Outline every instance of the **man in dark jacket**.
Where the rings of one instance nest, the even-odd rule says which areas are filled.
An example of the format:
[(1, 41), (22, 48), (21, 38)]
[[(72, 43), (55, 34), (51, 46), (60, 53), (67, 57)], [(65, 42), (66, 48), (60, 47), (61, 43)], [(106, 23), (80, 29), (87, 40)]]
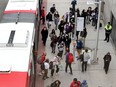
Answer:
[(52, 13), (50, 12), (46, 15), (47, 27), (50, 28), (52, 21), (53, 23)]
[(103, 60), (104, 58), (104, 67), (106, 74), (107, 74), (109, 67), (110, 62), (111, 60), (111, 56), (109, 51), (104, 57)]
[(65, 52), (67, 48), (68, 49), (70, 50), (70, 47), (71, 39), (67, 33), (66, 36), (64, 43), (65, 43)]
[(53, 15), (56, 10), (55, 5), (55, 4), (53, 4), (53, 5), (50, 9), (50, 11)]
[(42, 39), (44, 46), (46, 45), (46, 41), (48, 36), (48, 31), (46, 27), (44, 27), (41, 32), (42, 38)]
[(73, 0), (71, 3), (73, 11), (75, 11), (75, 5), (77, 4), (76, 0)]

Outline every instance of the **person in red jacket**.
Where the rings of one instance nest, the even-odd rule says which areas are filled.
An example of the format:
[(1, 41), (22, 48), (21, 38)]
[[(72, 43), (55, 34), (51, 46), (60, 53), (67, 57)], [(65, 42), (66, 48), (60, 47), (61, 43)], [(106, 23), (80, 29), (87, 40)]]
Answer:
[(80, 87), (80, 83), (81, 85), (80, 81), (77, 80), (77, 78), (74, 78), (70, 85), (70, 87)]
[(45, 24), (45, 12), (44, 8), (45, 8), (44, 6), (41, 10), (41, 14), (42, 24)]

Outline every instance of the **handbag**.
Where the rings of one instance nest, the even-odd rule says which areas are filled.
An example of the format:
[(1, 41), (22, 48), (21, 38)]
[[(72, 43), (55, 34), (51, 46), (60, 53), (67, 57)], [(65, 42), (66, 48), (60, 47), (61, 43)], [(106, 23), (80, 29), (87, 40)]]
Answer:
[(88, 58), (87, 64), (91, 64), (91, 60), (89, 59)]

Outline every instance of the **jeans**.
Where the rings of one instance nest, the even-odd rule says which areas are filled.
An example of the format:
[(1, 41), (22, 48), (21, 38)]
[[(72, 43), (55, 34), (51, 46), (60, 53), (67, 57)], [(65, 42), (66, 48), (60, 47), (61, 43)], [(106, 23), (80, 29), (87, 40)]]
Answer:
[(68, 65), (70, 69), (70, 73), (72, 73), (72, 70), (71, 63), (66, 62), (65, 72), (67, 72), (67, 71)]
[(82, 71), (83, 73), (85, 69), (86, 72), (87, 68), (87, 61), (85, 62), (84, 60), (82, 63)]

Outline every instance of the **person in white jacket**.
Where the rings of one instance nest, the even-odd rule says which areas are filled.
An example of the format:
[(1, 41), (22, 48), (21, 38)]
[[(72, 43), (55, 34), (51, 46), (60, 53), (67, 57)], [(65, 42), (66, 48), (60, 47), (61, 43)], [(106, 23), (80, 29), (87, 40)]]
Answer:
[(55, 70), (56, 74), (57, 75), (59, 71), (59, 66), (61, 58), (57, 55), (57, 56), (54, 57), (52, 61), (53, 61), (53, 65), (55, 65), (55, 66), (56, 72)]
[(87, 63), (89, 58), (90, 60), (90, 56), (88, 52), (88, 49), (85, 49), (85, 53), (84, 51), (83, 55), (82, 68), (82, 72), (86, 71), (87, 69)]

